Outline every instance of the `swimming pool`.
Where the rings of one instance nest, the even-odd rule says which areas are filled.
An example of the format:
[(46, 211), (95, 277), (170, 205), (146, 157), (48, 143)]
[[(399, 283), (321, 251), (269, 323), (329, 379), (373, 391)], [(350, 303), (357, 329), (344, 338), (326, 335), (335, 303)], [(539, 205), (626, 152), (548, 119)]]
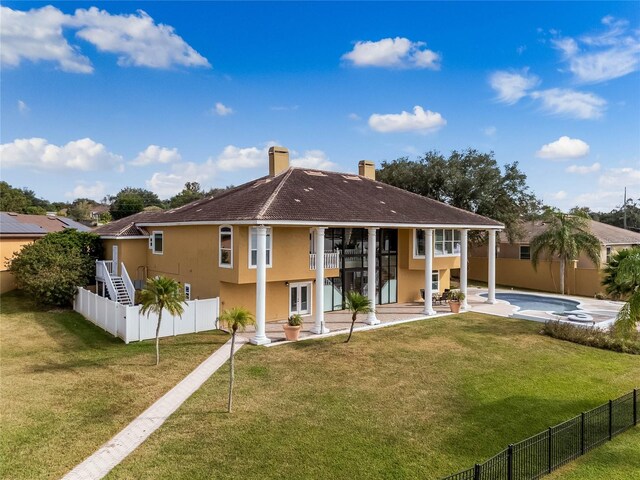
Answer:
[[(496, 293), (496, 299), (505, 301), (520, 308), (522, 310), (533, 310), (549, 312), (566, 312), (578, 309), (579, 302), (571, 300), (537, 295), (516, 293)], [(484, 293), (479, 295), (486, 298), (488, 294)]]

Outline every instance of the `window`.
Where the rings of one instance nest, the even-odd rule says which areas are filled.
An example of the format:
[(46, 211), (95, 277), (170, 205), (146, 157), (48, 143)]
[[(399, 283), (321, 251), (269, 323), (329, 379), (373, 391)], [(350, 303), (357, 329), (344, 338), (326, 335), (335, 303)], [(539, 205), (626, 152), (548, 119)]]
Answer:
[(289, 315), (299, 314), (302, 315), (307, 315), (311, 313), (310, 295), (311, 287), (310, 281), (305, 283), (296, 283), (290, 284), (290, 302)]
[(529, 260), (531, 259), (530, 252), (530, 246), (528, 245), (521, 245), (520, 247), (519, 258), (522, 260)]
[(613, 254), (613, 251), (611, 246), (607, 246), (606, 249), (606, 262), (607, 264), (610, 263), (612, 254)]
[[(256, 268), (257, 264), (257, 227), (250, 227), (249, 258), (249, 268)], [(271, 227), (267, 227), (266, 246), (266, 266), (271, 268), (272, 264), (272, 231)]]
[(163, 253), (163, 232), (159, 231), (155, 231), (153, 232), (152, 233), (152, 250), (154, 254), (157, 254), (162, 255)]
[(440, 291), (439, 288), (439, 272), (437, 271), (432, 271), (432, 292), (436, 293)]
[(219, 232), (219, 266), (225, 268), (233, 268), (233, 231), (232, 227), (228, 226), (221, 226)]
[[(461, 234), (459, 230), (453, 230), (449, 229), (445, 230), (441, 229), (434, 230), (434, 256), (454, 256), (460, 254), (461, 246)], [(414, 232), (414, 258), (424, 257), (425, 253), (424, 233), (424, 229), (416, 229)]]
[(185, 299), (187, 300), (191, 300), (191, 286), (189, 283), (185, 283), (184, 285), (184, 289)]

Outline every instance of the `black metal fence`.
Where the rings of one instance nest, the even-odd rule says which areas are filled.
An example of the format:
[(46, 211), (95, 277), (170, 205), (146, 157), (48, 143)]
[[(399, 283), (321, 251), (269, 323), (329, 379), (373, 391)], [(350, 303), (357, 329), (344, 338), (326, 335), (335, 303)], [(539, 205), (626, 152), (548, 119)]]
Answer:
[(618, 434), (638, 424), (638, 390), (635, 389), (627, 394), (573, 418), (565, 422), (515, 444), (511, 444), (504, 450), (483, 463), (461, 472), (446, 477), (441, 480), (534, 480), (550, 473), (557, 468), (578, 457), (595, 447), (611, 439)]

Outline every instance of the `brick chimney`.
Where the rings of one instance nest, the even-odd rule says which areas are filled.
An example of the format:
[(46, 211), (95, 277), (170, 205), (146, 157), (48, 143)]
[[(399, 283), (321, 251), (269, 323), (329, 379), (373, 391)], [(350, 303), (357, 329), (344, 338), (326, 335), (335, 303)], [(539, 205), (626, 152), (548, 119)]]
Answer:
[(367, 160), (360, 160), (358, 166), (358, 174), (365, 177), (370, 179), (375, 180), (376, 176), (375, 171), (375, 166), (374, 162)]
[(273, 177), (286, 170), (289, 168), (289, 152), (287, 148), (279, 146), (274, 146), (269, 148), (268, 154), (269, 156), (269, 176)]

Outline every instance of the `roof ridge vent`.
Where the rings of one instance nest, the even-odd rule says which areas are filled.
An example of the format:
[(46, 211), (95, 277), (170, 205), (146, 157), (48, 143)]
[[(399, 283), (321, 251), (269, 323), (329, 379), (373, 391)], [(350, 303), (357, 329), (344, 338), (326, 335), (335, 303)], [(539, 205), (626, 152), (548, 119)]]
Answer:
[(361, 181), (361, 177), (356, 175), (344, 175), (343, 173), (342, 177), (348, 180), (354, 180)]
[(305, 170), (304, 173), (311, 176), (327, 176), (326, 174), (320, 171), (314, 170)]

